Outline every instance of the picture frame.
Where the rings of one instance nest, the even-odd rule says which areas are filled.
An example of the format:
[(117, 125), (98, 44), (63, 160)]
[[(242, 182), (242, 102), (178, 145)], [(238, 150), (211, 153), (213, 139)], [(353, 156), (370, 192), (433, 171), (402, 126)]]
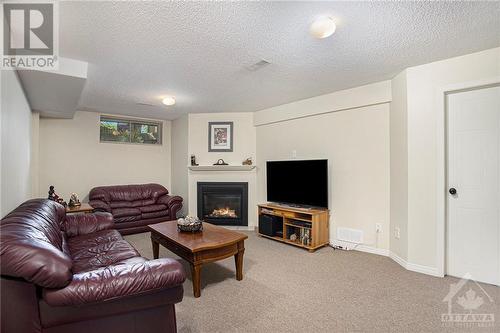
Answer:
[(233, 122), (208, 122), (208, 152), (233, 152)]

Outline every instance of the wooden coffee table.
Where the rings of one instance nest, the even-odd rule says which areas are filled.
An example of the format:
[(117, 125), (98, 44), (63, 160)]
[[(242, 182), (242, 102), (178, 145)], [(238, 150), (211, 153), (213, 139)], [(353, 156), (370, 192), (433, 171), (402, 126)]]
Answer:
[(178, 232), (176, 221), (174, 220), (147, 226), (151, 231), (151, 238), (153, 250), (153, 255), (156, 260), (159, 256), (159, 245), (162, 245), (180, 257), (189, 262), (191, 267), (193, 288), (194, 297), (200, 297), (201, 293), (201, 268), (202, 264), (213, 262), (227, 258), (234, 255), (236, 268), (236, 280), (243, 280), (243, 268), (244, 240), (249, 237), (245, 234), (230, 230), (207, 223), (203, 222), (203, 231), (195, 233), (185, 232)]

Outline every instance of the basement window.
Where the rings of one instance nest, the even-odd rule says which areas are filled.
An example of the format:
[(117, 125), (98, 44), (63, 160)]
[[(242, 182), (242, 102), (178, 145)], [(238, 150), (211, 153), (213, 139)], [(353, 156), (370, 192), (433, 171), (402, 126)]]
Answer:
[(106, 116), (100, 116), (100, 141), (103, 142), (124, 143), (137, 144), (162, 144), (162, 123), (145, 120), (136, 119), (118, 118)]

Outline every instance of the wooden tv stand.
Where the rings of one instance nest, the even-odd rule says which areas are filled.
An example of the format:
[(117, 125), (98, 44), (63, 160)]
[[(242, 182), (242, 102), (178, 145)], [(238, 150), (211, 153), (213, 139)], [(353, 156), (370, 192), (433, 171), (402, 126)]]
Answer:
[[(297, 208), (268, 203), (264, 204), (258, 205), (258, 218), (262, 215), (271, 215), (278, 216), (283, 218), (283, 232), (282, 236), (271, 236), (265, 235), (259, 232), (260, 236), (272, 239), (307, 249), (312, 253), (317, 249), (329, 244), (329, 211), (326, 209), (319, 209)], [(294, 241), (289, 238), (294, 233), (298, 239)]]

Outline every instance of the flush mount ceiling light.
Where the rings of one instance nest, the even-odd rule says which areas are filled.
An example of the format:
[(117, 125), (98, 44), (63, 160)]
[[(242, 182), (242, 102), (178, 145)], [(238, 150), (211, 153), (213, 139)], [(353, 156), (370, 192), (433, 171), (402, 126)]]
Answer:
[(176, 101), (174, 96), (168, 96), (162, 99), (162, 103), (165, 105), (170, 106), (174, 105), (176, 102)]
[(332, 17), (320, 17), (312, 23), (309, 30), (311, 35), (316, 38), (321, 39), (326, 38), (330, 36), (334, 33), (336, 29), (336, 25)]

